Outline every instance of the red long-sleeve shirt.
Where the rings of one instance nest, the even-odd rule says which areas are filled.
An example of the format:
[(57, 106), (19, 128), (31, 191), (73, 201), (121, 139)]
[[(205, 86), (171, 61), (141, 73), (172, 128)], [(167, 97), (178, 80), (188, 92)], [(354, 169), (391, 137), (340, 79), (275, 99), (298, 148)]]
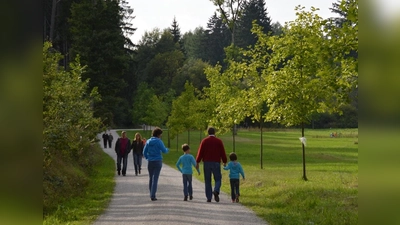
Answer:
[(222, 141), (214, 136), (209, 136), (205, 138), (204, 138), (200, 144), (196, 158), (196, 162), (199, 163), (200, 161), (207, 162), (221, 162), (221, 158), (223, 163), (227, 163), (227, 159), (224, 146)]

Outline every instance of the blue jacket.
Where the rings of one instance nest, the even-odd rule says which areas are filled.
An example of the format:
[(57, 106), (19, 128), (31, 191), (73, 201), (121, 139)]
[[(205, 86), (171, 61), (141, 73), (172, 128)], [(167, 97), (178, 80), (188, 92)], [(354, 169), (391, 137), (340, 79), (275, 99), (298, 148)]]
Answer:
[(151, 137), (151, 138), (147, 140), (143, 150), (143, 154), (146, 160), (151, 161), (160, 161), (162, 160), (162, 156), (161, 153), (167, 153), (170, 151), (165, 146), (161, 139), (160, 139), (156, 137)]
[[(181, 155), (176, 164), (176, 166), (181, 173), (184, 174), (191, 174), (193, 173), (192, 166), (194, 167), (196, 166), (196, 162), (193, 156), (189, 154), (188, 154)], [(182, 169), (180, 166), (182, 163)], [(198, 171), (199, 173), (199, 170)]]
[(239, 162), (235, 162), (231, 161), (227, 164), (227, 166), (222, 169), (226, 170), (230, 170), (229, 177), (231, 179), (240, 179), (239, 174), (241, 174), (243, 179), (245, 178), (244, 172), (242, 167), (240, 163)]

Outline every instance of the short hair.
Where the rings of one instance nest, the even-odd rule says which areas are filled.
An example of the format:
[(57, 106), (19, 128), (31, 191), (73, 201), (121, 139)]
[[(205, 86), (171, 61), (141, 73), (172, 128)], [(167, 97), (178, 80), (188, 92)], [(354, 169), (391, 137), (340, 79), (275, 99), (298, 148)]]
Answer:
[(189, 145), (185, 143), (185, 144), (182, 145), (182, 150), (185, 152), (190, 149)]
[(215, 135), (215, 128), (211, 127), (209, 127), (208, 130), (208, 134), (211, 135)]
[(155, 137), (157, 137), (163, 133), (164, 132), (160, 129), (162, 128), (156, 127), (155, 127), (152, 132), (152, 136)]
[(230, 153), (229, 157), (231, 161), (233, 161), (237, 160), (237, 156), (236, 153), (232, 152), (233, 153)]

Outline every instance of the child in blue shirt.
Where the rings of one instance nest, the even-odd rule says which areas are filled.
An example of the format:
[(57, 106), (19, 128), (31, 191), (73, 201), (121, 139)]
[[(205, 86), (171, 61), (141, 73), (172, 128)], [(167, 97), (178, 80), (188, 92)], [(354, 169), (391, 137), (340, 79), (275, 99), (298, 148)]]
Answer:
[[(192, 177), (192, 166), (196, 168), (196, 162), (194, 158), (190, 153), (190, 148), (187, 144), (183, 144), (182, 147), (183, 152), (184, 150), (184, 155), (180, 156), (180, 157), (177, 162), (176, 165), (178, 169), (182, 174), (183, 181), (183, 185), (184, 201), (187, 201), (189, 195), (191, 201), (193, 198)], [(198, 168), (197, 171), (199, 175), (200, 173), (199, 169)], [(182, 163), (182, 169), (180, 166)]]
[(245, 177), (243, 169), (241, 165), (237, 160), (237, 155), (233, 152), (231, 153), (230, 153), (229, 157), (231, 161), (227, 164), (228, 165), (222, 169), (226, 170), (230, 170), (229, 177), (230, 179), (231, 195), (232, 202), (239, 202), (240, 191), (239, 190), (239, 182), (240, 174), (242, 177), (244, 181)]

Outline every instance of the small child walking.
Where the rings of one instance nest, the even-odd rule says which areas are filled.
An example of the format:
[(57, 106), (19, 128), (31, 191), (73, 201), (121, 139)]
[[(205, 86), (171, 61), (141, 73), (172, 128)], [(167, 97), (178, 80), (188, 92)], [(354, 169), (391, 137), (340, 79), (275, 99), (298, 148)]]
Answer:
[(241, 165), (237, 160), (237, 155), (233, 152), (231, 153), (230, 153), (229, 157), (231, 161), (227, 164), (228, 165), (222, 169), (226, 170), (230, 170), (229, 174), (231, 191), (231, 198), (233, 203), (235, 202), (239, 202), (240, 191), (239, 188), (239, 182), (240, 174), (242, 177), (244, 181), (245, 177), (243, 169)]
[[(188, 144), (183, 144), (182, 147), (182, 151), (183, 149), (184, 153), (178, 160), (176, 164), (176, 166), (178, 169), (182, 174), (183, 181), (183, 185), (184, 201), (188, 201), (188, 196), (191, 201), (193, 198), (192, 177), (192, 166), (196, 168), (196, 162), (194, 158), (190, 153), (190, 148)], [(198, 168), (197, 171), (199, 175), (200, 173), (199, 169)], [(182, 164), (182, 167), (179, 166)]]

